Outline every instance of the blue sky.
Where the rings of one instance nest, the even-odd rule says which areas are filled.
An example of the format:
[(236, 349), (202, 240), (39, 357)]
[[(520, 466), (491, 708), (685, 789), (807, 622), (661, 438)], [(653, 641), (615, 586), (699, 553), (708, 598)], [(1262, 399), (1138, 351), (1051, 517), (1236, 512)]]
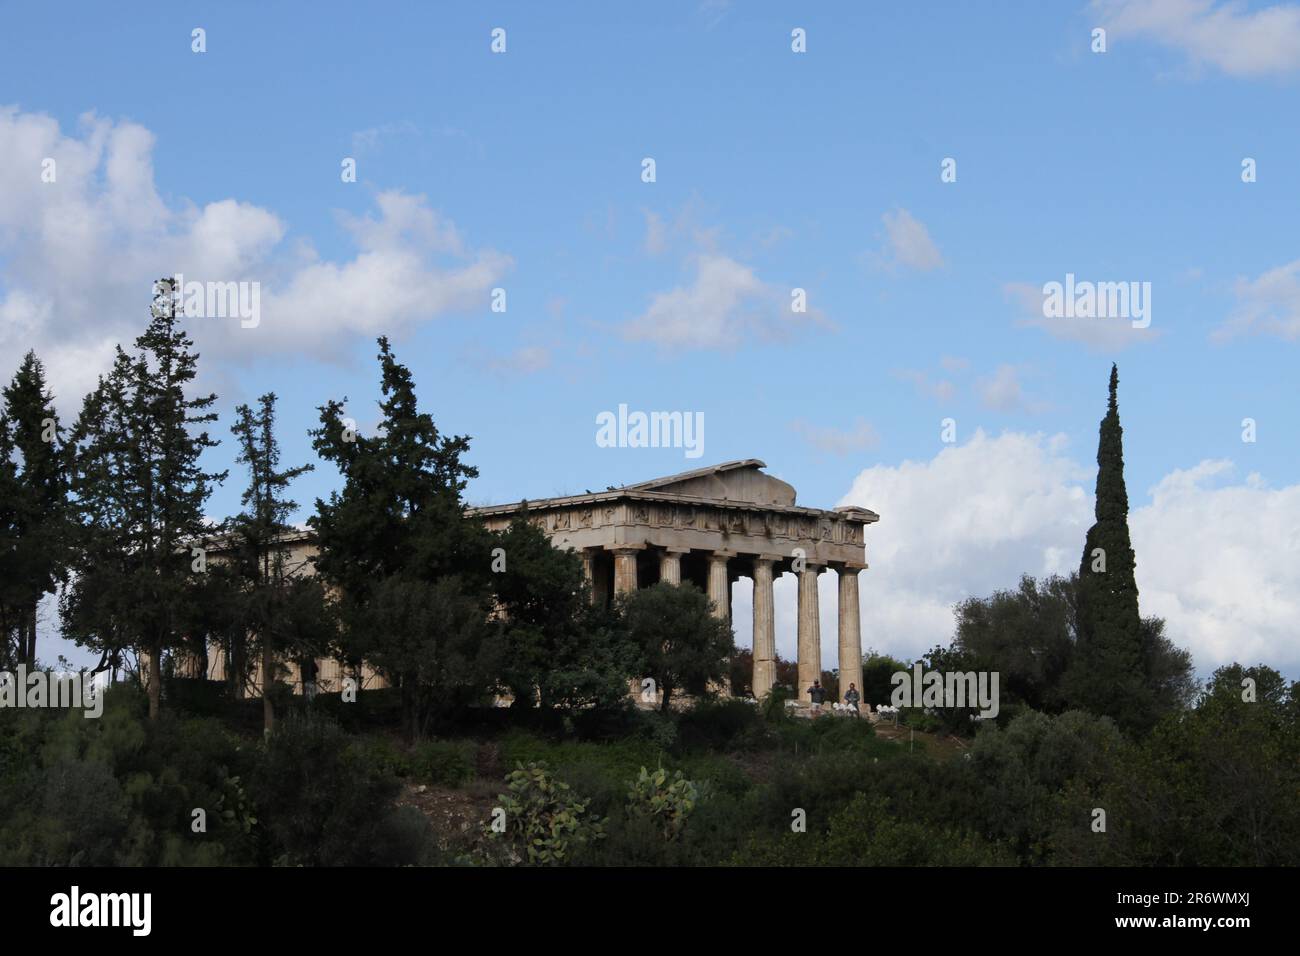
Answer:
[[(1117, 361), (1144, 611), (1169, 617), (1173, 637), (1192, 647), (1201, 671), (1241, 655), (1300, 673), (1295, 590), (1300, 581), (1300, 386), (1297, 382), (1300, 138), (1295, 122), (1300, 49), (1298, 8), (1148, 0), (1140, 2), (955, 4), (270, 4), (0, 5), (0, 316), (0, 376), (31, 346), (46, 358), (68, 417), (114, 342), (143, 327), (151, 279), (179, 268), (205, 279), (260, 281), (264, 298), (260, 327), (196, 318), (206, 381), (219, 392), (225, 438), (234, 405), (272, 387), (279, 394), (286, 462), (312, 460), (306, 432), (324, 399), (345, 396), (362, 427), (374, 419), (374, 334), (388, 332), (442, 428), (473, 436), (475, 503), (598, 489), (735, 458), (760, 457), (814, 507), (854, 501), (878, 511), (863, 599), (865, 643), (908, 654), (948, 638), (952, 601), (1077, 563), (1091, 504), (1093, 459), (1110, 361)], [(1034, 310), (1043, 283), (1081, 279), (1151, 283), (1151, 328), (1136, 335), (1121, 318), (1054, 323)], [(705, 450), (598, 448), (594, 416), (619, 407), (704, 413)], [(237, 471), (211, 502), (214, 515), (236, 511), (241, 484)], [(335, 483), (323, 468), (295, 489), (304, 506)], [(40, 183), (40, 158), (60, 159), (58, 183)], [(789, 312), (794, 287), (807, 290), (808, 314)], [(490, 311), (490, 289), (506, 289), (507, 312)], [(956, 420), (956, 445), (939, 441), (943, 418)], [(343, 158), (357, 160), (357, 183), (340, 181)], [(792, 29), (806, 30), (807, 53), (791, 52)], [(940, 182), (943, 159), (956, 159), (957, 182)], [(506, 53), (489, 50), (495, 27), (506, 29)], [(193, 28), (206, 30), (206, 53), (191, 51)], [(1107, 52), (1091, 52), (1097, 26), (1107, 29)], [(1257, 182), (1241, 181), (1245, 157), (1257, 161)], [(1241, 441), (1245, 417), (1256, 419), (1257, 442)], [(793, 652), (792, 609), (778, 641)], [(656, 182), (642, 182), (643, 158), (656, 160)]]

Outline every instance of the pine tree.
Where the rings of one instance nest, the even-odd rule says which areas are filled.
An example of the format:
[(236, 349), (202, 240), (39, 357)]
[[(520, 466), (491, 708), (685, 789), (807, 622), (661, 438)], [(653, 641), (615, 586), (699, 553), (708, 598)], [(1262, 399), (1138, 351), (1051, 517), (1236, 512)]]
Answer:
[(226, 476), (203, 471), (200, 460), (204, 450), (218, 445), (201, 426), (216, 420), (214, 394), (190, 397), (187, 392), (197, 374), (197, 355), (187, 334), (180, 327), (173, 280), (158, 281), (149, 327), (136, 341), (133, 357), (118, 347), (113, 368), (86, 400), (73, 434), (76, 443), (74, 489), (82, 526), (74, 578), (63, 605), (65, 631), (81, 644), (100, 650), (104, 663), (116, 663), (125, 650), (134, 649), (146, 670), (150, 718), (157, 719), (161, 698), (161, 669), (164, 651), (184, 646), (186, 623), (194, 618), (194, 603), (204, 587), (190, 549), (204, 546), (215, 531), (202, 512), (214, 485)]
[[(411, 372), (395, 359), (386, 336), (378, 339), (382, 380), (381, 420), (374, 436), (359, 434), (343, 420), (344, 402), (332, 400), (320, 407), (320, 427), (311, 432), (318, 455), (336, 465), (344, 479), (344, 489), (316, 502), (316, 513), (308, 522), (318, 536), (317, 568), (342, 597), (344, 622), (341, 654), (357, 673), (364, 658), (400, 684), (404, 724), (409, 737), (419, 734), (423, 714), (434, 701), (443, 706), (482, 694), (491, 680), (485, 674), (494, 647), (478, 626), (485, 614), (491, 539), (481, 523), (464, 515), (463, 490), (478, 471), (461, 461), (470, 444), (466, 436), (443, 436), (430, 415), (419, 411)], [(445, 626), (436, 624), (437, 613), (445, 617)]]
[(11, 383), (3, 389), (4, 415), (7, 422), (3, 453), (11, 470), (6, 480), (11, 482), (7, 506), (11, 511), (11, 568), (6, 578), (6, 588), (13, 592), (16, 660), (33, 666), (36, 662), (37, 610), (43, 595), (54, 593), (63, 574), (69, 533), (66, 470), (61, 431), (51, 395), (47, 389), (43, 365), (32, 351), (27, 352)]
[(1078, 648), (1069, 683), (1073, 703), (1095, 713), (1110, 716), (1128, 730), (1142, 730), (1150, 724), (1153, 705), (1147, 683), (1135, 571), (1136, 564), (1127, 522), (1128, 501), (1123, 472), (1123, 445), (1117, 398), (1118, 376), (1116, 365), (1111, 367), (1108, 410), (1100, 425), (1094, 525), (1088, 531), (1080, 567), (1078, 597)]
[(241, 498), (244, 509), (233, 521), (234, 567), (246, 629), (260, 647), (264, 730), (269, 733), (275, 725), (274, 694), (278, 664), (284, 656), (313, 657), (327, 644), (324, 595), (319, 582), (303, 573), (303, 568), (293, 563), (291, 553), (284, 540), (292, 528), (287, 521), (298, 505), (286, 496), (288, 486), (301, 475), (314, 469), (310, 464), (281, 470), (279, 445), (274, 432), (276, 395), (270, 392), (260, 397), (256, 414), (246, 405), (239, 405), (232, 431), (239, 441), (238, 462), (249, 467), (249, 483)]

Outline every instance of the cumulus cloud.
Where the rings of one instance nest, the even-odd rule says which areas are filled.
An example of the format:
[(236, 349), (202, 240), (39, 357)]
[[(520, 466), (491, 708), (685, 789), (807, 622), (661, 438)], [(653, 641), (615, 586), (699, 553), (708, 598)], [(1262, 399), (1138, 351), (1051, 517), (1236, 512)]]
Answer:
[[(46, 362), (61, 406), (67, 408), (93, 386), (96, 375), (107, 367), (114, 343), (131, 343), (146, 323), (152, 282), (160, 276), (180, 272), (190, 281), (258, 282), (261, 292), (261, 320), (256, 328), (241, 328), (238, 321), (194, 318), (191, 333), (205, 355), (230, 358), (256, 357), (284, 350), (326, 356), (352, 333), (390, 332), (449, 311), (487, 305), (489, 291), (512, 265), (509, 257), (490, 249), (470, 250), (454, 224), (437, 214), (423, 197), (391, 192), (377, 194), (374, 214), (340, 220), (356, 249), (355, 257), (336, 262), (321, 259), (306, 239), (286, 248), (289, 228), (273, 211), (229, 197), (200, 206), (184, 199), (166, 203), (156, 189), (153, 167), (154, 135), (138, 124), (85, 114), (74, 132), (65, 134), (53, 118), (0, 106), (0, 253), (0, 353), (13, 356), (34, 347)], [(45, 159), (53, 160), (54, 182), (41, 181)]]
[(1253, 10), (1238, 2), (1218, 3), (1213, 0), (1095, 0), (1091, 6), (1112, 38), (1130, 36), (1148, 39), (1183, 52), (1196, 64), (1206, 64), (1231, 75), (1247, 77), (1287, 74), (1300, 69), (1300, 5), (1279, 4)]
[(885, 213), (882, 217), (886, 232), (886, 245), (880, 256), (881, 261), (890, 269), (900, 266), (919, 271), (930, 271), (940, 267), (945, 263), (937, 246), (931, 238), (926, 227), (904, 208)]
[(654, 294), (647, 310), (622, 326), (625, 338), (635, 341), (650, 341), (669, 348), (732, 349), (753, 341), (779, 339), (807, 321), (820, 321), (820, 312), (811, 306), (806, 313), (793, 313), (791, 307), (791, 290), (761, 280), (751, 268), (726, 255), (710, 252), (694, 256), (695, 274), (692, 283)]
[(1143, 613), (1160, 615), (1169, 621), (1169, 633), (1191, 649), (1202, 671), (1234, 660), (1248, 665), (1262, 661), (1295, 677), (1300, 658), (1300, 550), (1300, 485), (1271, 489), (1257, 473), (1235, 482), (1236, 467), (1228, 460), (1206, 460), (1191, 468), (1172, 472), (1151, 489), (1151, 504), (1133, 510), (1130, 520)]
[(1239, 303), (1230, 318), (1213, 332), (1211, 338), (1221, 342), (1240, 334), (1251, 333), (1272, 334), (1289, 341), (1300, 339), (1300, 259), (1264, 272), (1255, 279), (1238, 279), (1234, 288)]
[[(861, 576), (863, 643), (908, 659), (952, 638), (954, 605), (963, 599), (1014, 586), (1024, 571), (1038, 576), (1075, 571), (1092, 516), (1095, 469), (1077, 463), (1063, 435), (1005, 433), (995, 438), (978, 431), (966, 444), (944, 448), (933, 459), (875, 466), (860, 473), (840, 503), (871, 507), (882, 519), (867, 529), (867, 557), (871, 567)], [(1234, 482), (1235, 470), (1229, 461), (1205, 461), (1190, 469), (1173, 471), (1150, 490), (1150, 502), (1140, 505), (1133, 488), (1130, 526), (1135, 549), (1142, 614), (1164, 616), (1172, 639), (1192, 652), (1199, 674), (1235, 660), (1247, 663), (1264, 662), (1294, 676), (1300, 665), (1300, 554), (1300, 484), (1273, 490), (1257, 474)], [(827, 573), (821, 581), (823, 660), (835, 662), (835, 574)], [(793, 612), (784, 625), (783, 653), (793, 653)]]

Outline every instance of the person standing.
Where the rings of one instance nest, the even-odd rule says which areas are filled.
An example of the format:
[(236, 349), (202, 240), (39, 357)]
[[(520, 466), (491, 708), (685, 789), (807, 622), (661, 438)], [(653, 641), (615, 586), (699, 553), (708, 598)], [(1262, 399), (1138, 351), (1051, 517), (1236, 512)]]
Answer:
[(852, 707), (855, 717), (860, 717), (859, 704), (861, 697), (860, 693), (856, 688), (854, 684), (850, 683), (849, 688), (844, 697), (846, 704)]
[(826, 693), (819, 680), (815, 680), (812, 685), (808, 690), (811, 703), (811, 711), (814, 716), (820, 715), (822, 705), (825, 699)]

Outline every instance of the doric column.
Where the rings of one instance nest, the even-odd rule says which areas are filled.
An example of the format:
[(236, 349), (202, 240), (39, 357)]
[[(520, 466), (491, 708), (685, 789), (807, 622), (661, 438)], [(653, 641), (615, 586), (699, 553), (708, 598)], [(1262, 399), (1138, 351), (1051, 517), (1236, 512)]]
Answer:
[(621, 547), (613, 549), (614, 559), (614, 591), (616, 595), (637, 590), (638, 586), (637, 566), (638, 548)]
[(775, 683), (775, 662), (776, 654), (774, 620), (773, 584), (773, 558), (755, 557), (753, 577), (753, 659), (752, 689), (756, 699), (760, 699), (771, 690)]
[(676, 550), (667, 550), (662, 553), (660, 559), (660, 582), (677, 585), (681, 583), (681, 552)]
[[(848, 565), (842, 565), (837, 568), (838, 576), (838, 621), (839, 647), (838, 662), (840, 682), (839, 692), (841, 701), (851, 682), (862, 694), (862, 646), (861, 642), (858, 576), (861, 569)], [(864, 698), (861, 702), (866, 712), (870, 712), (871, 703)]]
[(730, 584), (727, 563), (730, 558), (735, 556), (734, 552), (726, 551), (715, 551), (709, 557), (708, 595), (714, 607), (714, 615), (725, 621), (731, 621), (730, 594)]
[(799, 685), (797, 689), (800, 701), (810, 701), (809, 689), (814, 681), (821, 679), (819, 608), (817, 580), (823, 568), (808, 564), (798, 574), (798, 671)]

